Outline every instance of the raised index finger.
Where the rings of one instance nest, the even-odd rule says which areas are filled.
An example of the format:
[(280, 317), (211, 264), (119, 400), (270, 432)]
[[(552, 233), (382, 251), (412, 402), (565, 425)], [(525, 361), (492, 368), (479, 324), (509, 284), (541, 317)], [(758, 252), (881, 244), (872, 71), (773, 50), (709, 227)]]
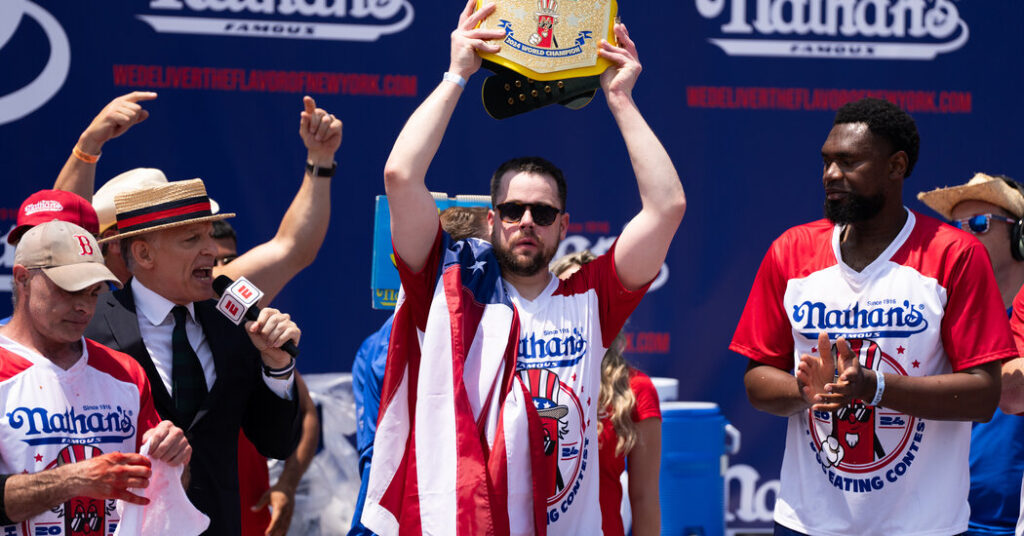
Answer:
[(312, 97), (308, 96), (303, 97), (304, 110), (306, 113), (311, 115), (314, 113), (316, 105), (315, 101)]
[(148, 101), (156, 99), (158, 95), (154, 92), (142, 91), (135, 91), (124, 96), (124, 99), (130, 102)]

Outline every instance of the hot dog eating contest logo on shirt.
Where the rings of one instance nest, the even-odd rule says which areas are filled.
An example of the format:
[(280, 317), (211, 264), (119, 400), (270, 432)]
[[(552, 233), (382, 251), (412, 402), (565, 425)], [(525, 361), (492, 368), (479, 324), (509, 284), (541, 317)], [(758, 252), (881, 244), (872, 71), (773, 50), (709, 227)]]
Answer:
[[(809, 410), (808, 446), (831, 484), (839, 490), (849, 492), (869, 492), (881, 489), (887, 484), (895, 483), (911, 469), (925, 434), (925, 422), (897, 411), (868, 405), (864, 400), (855, 399), (851, 403), (832, 412)], [(882, 351), (877, 343), (869, 339), (848, 340), (851, 349), (858, 358), (862, 367), (881, 373), (908, 375), (900, 363)], [(904, 350), (902, 344), (897, 351)], [(837, 351), (833, 345), (833, 356)]]
[(555, 481), (554, 494), (547, 499), (549, 524), (557, 521), (560, 515), (568, 511), (580, 489), (585, 473), (594, 469), (588, 468), (589, 442), (585, 437), (585, 421), (582, 406), (578, 397), (571, 387), (560, 380), (552, 370), (534, 368), (519, 370), (520, 377), (529, 389), (540, 418), (544, 457), (553, 468)]

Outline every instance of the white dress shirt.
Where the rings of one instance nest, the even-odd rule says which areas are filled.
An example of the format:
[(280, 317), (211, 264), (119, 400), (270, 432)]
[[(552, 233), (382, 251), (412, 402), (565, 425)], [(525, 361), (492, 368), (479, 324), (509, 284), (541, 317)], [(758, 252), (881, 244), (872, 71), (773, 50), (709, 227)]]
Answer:
[[(139, 327), (144, 344), (168, 393), (173, 396), (172, 379), (172, 366), (173, 362), (172, 337), (175, 323), (172, 311), (176, 304), (144, 286), (137, 278), (133, 278), (130, 283), (133, 292)], [(216, 372), (212, 352), (202, 327), (195, 318), (194, 304), (190, 303), (185, 306), (188, 313), (186, 317), (186, 333), (190, 344), (198, 357), (203, 370), (208, 392), (211, 390), (216, 379)], [(263, 381), (275, 394), (283, 399), (291, 400), (291, 392), (294, 381), (294, 373), (286, 379), (271, 378), (262, 373)]]

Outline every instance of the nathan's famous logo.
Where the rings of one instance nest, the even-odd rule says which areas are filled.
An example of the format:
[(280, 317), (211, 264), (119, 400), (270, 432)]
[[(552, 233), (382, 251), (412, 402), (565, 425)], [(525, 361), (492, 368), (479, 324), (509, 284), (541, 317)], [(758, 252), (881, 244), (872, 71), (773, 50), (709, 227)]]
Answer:
[[(527, 30), (528, 34), (525, 44), (517, 37), (511, 21), (506, 19), (499, 19), (498, 28), (504, 30), (506, 35), (504, 42), (513, 48), (524, 53), (535, 56), (550, 58), (559, 58), (579, 55), (583, 53), (583, 47), (587, 41), (593, 39), (593, 30), (577, 30), (576, 35), (570, 36), (573, 40), (568, 43), (563, 42), (566, 46), (560, 45), (556, 32), (556, 27), (559, 23), (558, 0), (538, 0), (538, 9), (534, 15), (535, 27)], [(579, 26), (579, 21), (571, 14), (572, 19), (568, 24), (572, 27)]]
[[(64, 503), (55, 507), (51, 511), (63, 520), (65, 534), (71, 536), (88, 536), (108, 534), (104, 523), (114, 516), (116, 502), (112, 499), (108, 501), (86, 497), (78, 496), (70, 499)], [(69, 464), (81, 462), (103, 454), (100, 449), (92, 445), (70, 445), (62, 449), (55, 460), (47, 465), (47, 470)], [(56, 534), (50, 531), (50, 527), (39, 526), (35, 534)], [(40, 528), (47, 532), (39, 532)]]
[(807, 301), (793, 306), (792, 315), (793, 324), (806, 338), (815, 339), (821, 331), (828, 331), (831, 338), (842, 336), (850, 338), (861, 338), (872, 337), (879, 338), (906, 337), (926, 330), (929, 324), (922, 312), (925, 306), (913, 304), (906, 299), (899, 306), (893, 298), (868, 302), (870, 306), (862, 308), (859, 303), (845, 309), (830, 309), (825, 303)]
[(545, 331), (539, 336), (534, 332), (520, 339), (518, 349), (518, 358), (522, 366), (526, 368), (553, 368), (571, 366), (579, 362), (589, 349), (589, 343), (579, 328), (573, 327)]
[[(903, 413), (869, 405), (862, 400), (856, 399), (849, 404), (831, 413), (809, 410), (810, 438), (809, 446), (830, 483), (840, 490), (859, 493), (877, 490), (897, 481), (909, 471), (915, 460), (924, 437), (925, 423)], [(900, 364), (882, 351), (874, 341), (867, 339), (849, 340), (850, 348), (857, 356), (862, 366), (880, 373), (907, 375)]]
[[(23, 81), (10, 72), (5, 72), (5, 87), (18, 88), (6, 94), (0, 94), (0, 125), (17, 120), (30, 114), (48, 102), (63, 86), (70, 68), (70, 45), (66, 34), (58, 21), (48, 12), (38, 5), (27, 0), (0, 1), (0, 51), (15, 37), (24, 19), (31, 18), (41, 27), (49, 44), (47, 57), (45, 65), (31, 65), (38, 74), (34, 78), (26, 77)], [(28, 56), (28, 62), (44, 57), (40, 54)], [(32, 31), (29, 24), (29, 31), (20, 33), (30, 40)]]
[(409, 0), (150, 0), (149, 7), (152, 13), (137, 15), (157, 32), (168, 33), (354, 41), (375, 41), (382, 36), (401, 32), (411, 25), (415, 13)]
[(14, 430), (25, 428), (23, 441), (30, 445), (59, 444), (80, 444), (120, 442), (135, 436), (134, 411), (119, 407), (113, 408), (107, 405), (100, 406), (85, 406), (81, 412), (73, 408), (68, 408), (61, 412), (51, 412), (44, 408), (17, 407), (7, 414), (8, 425)]
[(697, 11), (706, 19), (726, 18), (727, 22), (721, 26), (722, 37), (710, 38), (711, 42), (731, 56), (818, 57), (840, 58), (933, 60), (938, 54), (955, 51), (965, 45), (969, 36), (968, 26), (961, 18), (954, 2), (948, 0), (756, 0), (695, 0)]
[(529, 389), (540, 419), (544, 457), (553, 469), (554, 479), (554, 494), (547, 499), (548, 513), (548, 524), (554, 523), (570, 509), (581, 488), (584, 477), (588, 472), (589, 442), (585, 437), (585, 422), (582, 405), (571, 387), (560, 381), (559, 377), (550, 369), (520, 369), (520, 377)]

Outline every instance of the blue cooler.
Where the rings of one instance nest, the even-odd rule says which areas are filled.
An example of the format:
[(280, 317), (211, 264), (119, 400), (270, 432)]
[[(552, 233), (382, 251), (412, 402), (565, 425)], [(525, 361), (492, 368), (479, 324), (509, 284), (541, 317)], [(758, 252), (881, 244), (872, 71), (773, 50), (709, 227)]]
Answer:
[(740, 445), (740, 433), (724, 418), (716, 404), (707, 402), (665, 402), (661, 404), (662, 420), (662, 457), (660, 477), (660, 499), (662, 518), (662, 535), (681, 536), (725, 536), (725, 499), (724, 476), (727, 466), (727, 455), (737, 453)]

